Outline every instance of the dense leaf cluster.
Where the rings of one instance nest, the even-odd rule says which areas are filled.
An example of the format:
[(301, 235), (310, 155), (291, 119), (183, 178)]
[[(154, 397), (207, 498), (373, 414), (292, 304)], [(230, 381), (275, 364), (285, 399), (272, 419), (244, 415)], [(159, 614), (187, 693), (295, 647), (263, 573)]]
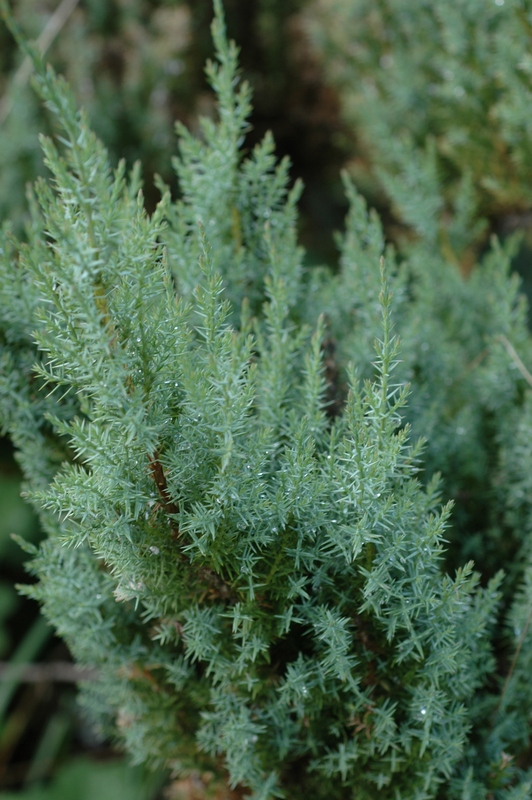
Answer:
[[(287, 164), (275, 162), (271, 136), (246, 155), (241, 151), (250, 107), (249, 88), (238, 85), (237, 48), (227, 41), (220, 2), (215, 2), (213, 33), (218, 60), (207, 69), (219, 103), (219, 121), (205, 120), (198, 138), (180, 129), (180, 150), (174, 164), (183, 196), (175, 203), (160, 180), (162, 198), (152, 216), (145, 211), (138, 170), (110, 169), (107, 153), (78, 110), (67, 85), (35, 55), (39, 92), (61, 126), (61, 152), (48, 137), (41, 141), (51, 179), (37, 181), (25, 245), (3, 227), (0, 263), (0, 414), (26, 476), (26, 491), (49, 536), (31, 561), (39, 582), (28, 589), (81, 663), (97, 668), (99, 679), (84, 686), (84, 698), (103, 724), (114, 727), (136, 760), (169, 765), (184, 772), (204, 763), (255, 798), (471, 798), (523, 799), (531, 794), (532, 774), (520, 757), (529, 744), (532, 575), (530, 556), (531, 399), (528, 368), (532, 349), (517, 283), (508, 276), (509, 254), (494, 243), (482, 269), (467, 282), (423, 239), (404, 262), (385, 249), (380, 223), (347, 181), (350, 207), (339, 272), (305, 271), (296, 235), (297, 185), (289, 190)], [(441, 501), (441, 493), (456, 500), (456, 510)]]

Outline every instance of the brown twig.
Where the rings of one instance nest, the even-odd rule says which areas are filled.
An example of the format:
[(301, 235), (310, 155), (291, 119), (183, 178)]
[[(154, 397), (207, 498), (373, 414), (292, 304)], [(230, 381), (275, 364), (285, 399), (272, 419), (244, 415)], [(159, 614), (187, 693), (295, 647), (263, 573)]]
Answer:
[(502, 334), (498, 337), (503, 344), (511, 358), (528, 384), (532, 387), (532, 375), (521, 360), (513, 346), (507, 338), (507, 337)]
[(495, 714), (495, 718), (498, 714), (501, 707), (512, 676), (521, 650), (529, 627), (532, 620), (532, 604), (530, 608), (526, 623), (522, 632), (505, 682)]
[[(169, 522), (173, 523), (172, 516), (179, 514), (179, 508), (173, 501), (168, 490), (167, 480), (162, 466), (160, 462), (160, 453), (155, 449), (149, 463), (150, 472), (157, 487), (160, 499), (159, 505), (169, 517)], [(197, 570), (198, 577), (208, 585), (200, 600), (208, 598), (212, 600), (217, 599), (228, 600), (236, 602), (236, 596), (229, 584), (211, 568), (204, 565)], [(176, 524), (172, 524), (171, 530), (174, 540), (180, 538), (180, 532)]]
[[(150, 471), (156, 485), (160, 498), (160, 504), (167, 515), (174, 515), (178, 514), (179, 510), (177, 506), (172, 500), (168, 490), (167, 482), (165, 474), (159, 459), (160, 458), (158, 450), (155, 450), (150, 460), (149, 465)], [(176, 525), (172, 525), (172, 533), (176, 539), (181, 535)]]
[[(42, 55), (44, 55), (68, 20), (78, 4), (80, 0), (62, 0), (62, 1), (51, 16), (37, 40), (36, 44)], [(30, 58), (26, 57), (14, 75), (12, 81), (12, 88), (16, 87), (20, 88), (26, 84), (31, 76), (32, 68), (32, 63)], [(0, 126), (4, 123), (13, 108), (13, 101), (7, 92), (0, 101)]]
[(465, 369), (460, 377), (463, 377), (467, 374), (473, 371), (476, 367), (480, 365), (484, 359), (488, 356), (490, 348), (486, 347), (473, 359), (467, 364)]
[[(528, 370), (520, 358), (512, 344), (505, 335), (501, 334), (495, 338), (502, 343), (514, 363), (527, 383), (532, 387), (532, 375)], [(463, 372), (456, 380), (460, 380), (480, 365), (485, 358), (490, 354), (490, 349), (488, 345), (467, 365)]]

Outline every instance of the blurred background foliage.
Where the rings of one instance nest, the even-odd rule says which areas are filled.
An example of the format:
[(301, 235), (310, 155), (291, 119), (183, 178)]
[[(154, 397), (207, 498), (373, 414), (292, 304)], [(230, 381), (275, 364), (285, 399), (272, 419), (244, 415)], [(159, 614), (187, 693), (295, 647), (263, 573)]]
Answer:
[[(527, 232), (530, 249), (532, 220), (532, 122), (529, 112), (532, 95), (532, 59), (530, 48), (532, 29), (532, 4), (527, 0), (466, 0), (446, 3), (428, 0), (313, 0), (306, 9), (307, 30), (328, 82), (338, 91), (342, 119), (356, 138), (358, 150), (349, 157), (349, 171), (372, 205), (390, 207), (396, 224), (417, 227), (420, 207), (426, 208), (424, 230), (415, 232), (432, 238), (447, 259), (456, 261), (467, 272), (493, 232), (503, 237), (518, 229)], [(457, 215), (469, 223), (459, 231), (452, 228)]]
[[(240, 45), (242, 70), (254, 91), (249, 148), (272, 129), (279, 156), (290, 156), (293, 176), (304, 179), (300, 231), (309, 264), (335, 264), (337, 258), (332, 232), (342, 227), (347, 207), (339, 172), (346, 166), (361, 191), (382, 216), (387, 236), (404, 252), (417, 235), (467, 274), (493, 232), (504, 238), (519, 229), (524, 241), (514, 260), (531, 295), (530, 256), (532, 237), (531, 60), (532, 6), (529, 0), (473, 0), (443, 4), (435, 0), (225, 0), (229, 33)], [(211, 0), (13, 0), (12, 6), (25, 34), (45, 45), (48, 59), (65, 75), (114, 159), (142, 160), (147, 207), (152, 208), (158, 197), (152, 178), (155, 172), (176, 189), (170, 159), (176, 148), (175, 121), (197, 131), (198, 116), (214, 114), (213, 97), (204, 78), (204, 63), (211, 53)], [(20, 548), (9, 536), (13, 533), (35, 542), (40, 534), (33, 515), (20, 497), (20, 478), (8, 443), (3, 441), (0, 460), (0, 800), (70, 800), (154, 800), (161, 797), (163, 777), (148, 778), (140, 769), (128, 768), (87, 726), (76, 707), (74, 683), (53, 670), (69, 658), (63, 644), (54, 639), (32, 604), (16, 595), (15, 583), (27, 580)], [(6, 28), (0, 25), (0, 218), (20, 234), (28, 223), (26, 186), (44, 171), (37, 134), (50, 131), (48, 117), (31, 89), (29, 74)], [(225, 790), (211, 784), (209, 775), (167, 785), (164, 797), (191, 800), (208, 796), (222, 800)], [(52, 665), (42, 680), (26, 681), (16, 667), (30, 662)], [(422, 217), (424, 231), (411, 225)]]
[[(196, 131), (198, 116), (214, 113), (213, 97), (204, 77), (204, 64), (212, 52), (210, 34), (211, 0), (197, 0), (193, 3), (165, 0), (71, 0), (46, 56), (69, 81), (89, 115), (92, 124), (115, 160), (124, 156), (131, 165), (138, 158), (143, 163), (147, 204), (151, 207), (158, 196), (153, 185), (154, 172), (176, 186), (169, 158), (175, 151), (174, 123), (179, 121)], [(308, 42), (302, 11), (308, 0), (225, 0), (229, 31), (240, 47), (243, 76), (252, 84), (254, 109), (249, 140), (250, 148), (272, 129), (280, 157), (288, 153), (293, 163), (293, 174), (302, 177), (307, 188), (303, 199), (304, 234), (315, 256), (332, 257), (329, 230), (341, 224), (346, 206), (338, 174), (348, 152), (349, 128), (341, 122), (336, 94), (323, 80), (323, 70)], [(37, 134), (48, 129), (47, 119), (28, 83), (16, 75), (21, 59), (5, 28), (0, 29), (0, 94), (3, 98), (0, 119), (0, 220), (8, 217), (20, 228), (24, 218), (26, 183), (43, 170)], [(12, 4), (26, 35), (36, 40), (46, 29), (58, 4), (52, 0), (18, 0)], [(318, 234), (325, 224), (326, 236)]]

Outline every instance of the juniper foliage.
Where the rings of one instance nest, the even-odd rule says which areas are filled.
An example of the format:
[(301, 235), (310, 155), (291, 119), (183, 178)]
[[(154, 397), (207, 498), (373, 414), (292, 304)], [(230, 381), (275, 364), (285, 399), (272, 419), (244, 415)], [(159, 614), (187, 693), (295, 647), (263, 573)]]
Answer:
[[(195, 130), (199, 113), (214, 112), (214, 99), (205, 83), (204, 62), (211, 49), (210, 26), (212, 0), (171, 0), (130, 0), (126, 2), (91, 0), (52, 14), (54, 5), (36, 0), (17, 0), (12, 11), (27, 37), (48, 41), (47, 59), (66, 79), (86, 111), (93, 131), (104, 141), (113, 165), (123, 156), (132, 164), (137, 158), (142, 162), (146, 205), (152, 210), (158, 198), (152, 178), (155, 171), (174, 184), (170, 156), (174, 152), (173, 121), (179, 119)], [(304, 0), (231, 0), (227, 4), (227, 17), (244, 45), (240, 61), (259, 89), (254, 100), (255, 125), (279, 124), (288, 107), (301, 126), (316, 128), (324, 124), (312, 114), (318, 101), (310, 98), (309, 81), (296, 66), (297, 31), (293, 22)], [(20, 66), (18, 48), (4, 26), (0, 33), (0, 218), (9, 217), (17, 235), (21, 235), (26, 214), (25, 187), (44, 171), (38, 139), (39, 131), (51, 132), (49, 119), (27, 81), (30, 73)], [(289, 141), (295, 134), (285, 130)], [(56, 34), (50, 43), (50, 32)]]
[[(230, 784), (260, 800), (276, 797), (391, 798), (513, 798), (530, 796), (532, 776), (516, 759), (528, 746), (532, 700), (526, 674), (530, 659), (530, 567), (512, 569), (516, 548), (528, 559), (530, 451), (514, 433), (529, 430), (531, 405), (525, 365), (530, 346), (523, 309), (503, 251), (495, 245), (482, 281), (467, 283), (425, 245), (402, 264), (388, 251), (386, 268), (378, 266), (385, 246), (379, 222), (348, 183), (351, 205), (339, 274), (305, 272), (295, 231), (298, 185), (289, 190), (287, 163), (276, 164), (270, 136), (247, 156), (241, 150), (251, 102), (248, 87), (238, 85), (237, 49), (226, 37), (221, 4), (216, 1), (213, 31), (217, 59), (207, 69), (219, 101), (219, 120), (203, 122), (201, 138), (182, 130), (175, 166), (183, 196), (175, 203), (161, 182), (162, 198), (153, 215), (145, 213), (138, 168), (127, 176), (123, 162), (115, 171), (66, 85), (33, 51), (39, 92), (61, 127), (60, 148), (48, 137), (41, 141), (51, 178), (36, 183), (26, 245), (3, 228), (0, 265), (1, 343), (0, 414), (26, 476), (26, 496), (38, 511), (48, 536), (30, 564), (39, 581), (28, 588), (80, 663), (97, 668), (98, 680), (83, 686), (84, 700), (105, 727), (113, 729), (136, 760), (187, 771), (201, 766), (227, 773)], [(509, 588), (487, 557), (482, 582), (457, 546), (454, 578), (444, 570), (445, 540), (450, 534), (451, 504), (442, 505), (439, 478), (422, 475), (423, 434), (428, 432), (427, 473), (444, 469), (444, 492), (479, 469), (481, 490), (509, 478), (514, 492), (494, 498), (498, 519), (520, 536), (504, 559), (499, 553), (504, 531), (497, 531), (495, 552), (515, 581)], [(513, 665), (498, 672), (492, 648), (503, 641)], [(483, 425), (504, 412), (505, 422), (485, 442)], [(338, 408), (330, 406), (332, 350)], [(496, 455), (488, 468), (481, 463), (490, 447)], [(394, 323), (404, 338), (400, 355)]]
[(357, 171), (373, 198), (379, 181), (401, 220), (445, 252), (447, 259), (456, 259), (469, 269), (474, 262), (474, 252), (490, 227), (511, 230), (522, 225), (529, 227), (531, 154), (530, 121), (527, 111), (531, 89), (531, 61), (528, 45), (532, 21), (532, 6), (528, 0), (453, 0), (445, 4), (424, 0), (379, 0), (376, 4), (365, 0), (316, 0), (308, 12), (309, 29), (330, 81), (339, 89), (344, 116), (371, 161), (368, 175)]

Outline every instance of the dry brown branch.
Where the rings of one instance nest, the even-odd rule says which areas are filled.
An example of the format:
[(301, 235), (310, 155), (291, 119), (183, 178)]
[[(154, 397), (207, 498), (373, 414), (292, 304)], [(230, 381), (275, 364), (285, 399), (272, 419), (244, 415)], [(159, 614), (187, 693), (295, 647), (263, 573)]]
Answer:
[(501, 707), (512, 676), (521, 650), (528, 631), (528, 629), (532, 620), (532, 606), (531, 606), (525, 625), (520, 637), (512, 662), (507, 676), (495, 714), (496, 717)]
[(500, 334), (499, 339), (503, 344), (511, 358), (528, 384), (532, 387), (532, 375), (525, 366), (518, 355), (515, 349), (506, 336)]

